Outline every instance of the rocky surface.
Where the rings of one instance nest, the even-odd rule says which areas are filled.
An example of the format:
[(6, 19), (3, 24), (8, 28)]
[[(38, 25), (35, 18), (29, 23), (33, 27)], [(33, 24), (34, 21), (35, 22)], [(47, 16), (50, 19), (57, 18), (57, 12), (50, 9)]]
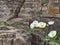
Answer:
[[(43, 14), (42, 15), (40, 15), (40, 9), (42, 9), (40, 8), (40, 2), (38, 0), (0, 0), (0, 22), (6, 22), (12, 26), (15, 27), (15, 28), (11, 28), (10, 26), (9, 29), (5, 27), (0, 28), (1, 29), (0, 31), (2, 30), (3, 31), (5, 30), (6, 31), (6, 29), (8, 29), (9, 33), (11, 30), (9, 31), (10, 28), (12, 29), (15, 30), (15, 28), (18, 28), (19, 30), (16, 32), (16, 39), (6, 39), (6, 37), (3, 40), (2, 39), (0, 40), (0, 45), (43, 45), (44, 42), (42, 42), (42, 40), (40, 40), (40, 37), (34, 34), (28, 33), (28, 32), (23, 31), (23, 28), (25, 28), (26, 27), (29, 28), (29, 24), (33, 21), (35, 20), (38, 20), (38, 21), (43, 21), (47, 23), (48, 21), (54, 20), (55, 21), (55, 24), (52, 27), (48, 27), (48, 30), (57, 30), (60, 29), (60, 14), (56, 14), (56, 15), (51, 15), (47, 13), (47, 11), (43, 11)], [(44, 7), (43, 10), (45, 10), (47, 7), (46, 8)], [(40, 30), (40, 29), (37, 29), (37, 30)], [(23, 3), (24, 5), (22, 5)], [(2, 37), (4, 37), (3, 35)], [(3, 42), (1, 43), (1, 42)], [(25, 1), (25, 2), (24, 1)], [(45, 8), (45, 9), (44, 9)], [(36, 30), (36, 29), (35, 29)], [(46, 29), (45, 29), (46, 30)], [(40, 32), (39, 32), (40, 33)], [(3, 33), (2, 33), (3, 34)], [(13, 34), (12, 35), (13, 35)], [(1, 36), (0, 36), (1, 37)], [(37, 43), (36, 43), (37, 42)], [(31, 44), (32, 43), (32, 44)]]
[[(9, 26), (5, 27), (5, 28), (9, 28), (5, 30), (0, 30), (0, 42), (1, 40), (0, 45), (2, 44), (3, 45), (30, 45), (32, 37), (31, 34), (21, 29), (17, 29), (13, 27)], [(1, 28), (1, 27), (0, 26), (0, 28)], [(4, 29), (4, 28), (3, 27), (3, 29)], [(8, 29), (9, 29), (9, 30), (8, 31)]]
[(22, 0), (14, 0), (16, 1), (10, 0), (1, 0), (0, 3), (1, 3), (0, 6), (0, 21), (6, 21), (10, 18), (17, 14), (18, 11), (16, 11), (20, 9), (17, 9), (19, 5), (20, 7), (19, 8), (23, 6), (20, 4), (23, 4), (24, 0), (20, 1)]
[[(21, 5), (24, 0), (21, 1), (21, 0), (14, 0), (13, 2), (12, 0), (2, 0), (0, 1), (1, 4), (0, 5), (1, 8), (0, 8), (0, 23), (2, 20), (3, 22), (7, 22), (8, 24), (11, 24), (13, 26), (18, 28), (24, 28), (26, 26), (26, 27), (29, 27), (29, 23), (31, 20), (40, 20), (41, 17), (47, 17), (46, 20), (54, 20), (48, 17), (53, 17), (55, 20), (58, 20), (59, 23), (59, 19), (56, 19), (55, 17), (60, 18), (60, 14), (56, 14), (56, 15), (50, 15), (50, 14), (48, 14), (46, 11), (44, 11), (42, 15), (40, 15), (40, 12), (39, 12), (41, 8), (40, 8), (40, 2), (35, 0), (25, 0), (24, 5), (23, 6)], [(47, 7), (44, 7), (43, 10), (46, 10), (44, 8), (47, 8)], [(16, 15), (18, 15), (18, 17), (15, 17)], [(19, 9), (19, 7), (21, 8)], [(42, 20), (44, 20), (44, 18)], [(20, 11), (19, 10), (20, 10)], [(15, 17), (15, 18), (14, 18)]]

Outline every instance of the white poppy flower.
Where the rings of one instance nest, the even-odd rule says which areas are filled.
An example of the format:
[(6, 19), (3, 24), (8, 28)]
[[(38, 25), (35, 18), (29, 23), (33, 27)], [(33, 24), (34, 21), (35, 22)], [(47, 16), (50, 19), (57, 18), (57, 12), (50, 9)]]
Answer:
[(30, 28), (34, 29), (32, 28), (37, 27), (38, 27), (38, 21), (34, 20), (36, 21), (34, 21), (30, 24)]
[(56, 36), (56, 31), (52, 31), (47, 35), (52, 38)]
[(46, 23), (44, 22), (39, 22), (39, 27), (41, 28), (45, 28), (46, 27)]
[(49, 25), (53, 25), (54, 23), (54, 21), (49, 21), (48, 23)]

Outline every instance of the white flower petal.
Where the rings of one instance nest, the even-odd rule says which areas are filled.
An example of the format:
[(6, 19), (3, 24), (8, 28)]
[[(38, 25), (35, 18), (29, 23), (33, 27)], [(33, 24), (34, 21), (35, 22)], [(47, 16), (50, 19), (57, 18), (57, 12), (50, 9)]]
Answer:
[(48, 23), (49, 25), (53, 25), (54, 23), (54, 21), (49, 21)]
[(47, 35), (52, 38), (56, 36), (56, 31), (52, 31)]
[(50, 34), (47, 35), (52, 38), (53, 36)]
[(45, 28), (46, 27), (46, 23), (44, 22), (39, 22), (39, 27), (41, 28)]
[(34, 22), (33, 20), (33, 23), (37, 23), (39, 22), (35, 20)]
[(30, 28), (34, 29), (32, 28), (37, 27), (38, 27), (38, 21), (34, 20), (36, 21), (34, 21), (30, 24)]
[(31, 29), (35, 28), (34, 27), (33, 22), (30, 26)]
[(55, 33), (56, 35), (56, 31), (52, 31), (49, 33)]
[(36, 21), (34, 21), (31, 23), (32, 27), (38, 27), (38, 21), (34, 20)]

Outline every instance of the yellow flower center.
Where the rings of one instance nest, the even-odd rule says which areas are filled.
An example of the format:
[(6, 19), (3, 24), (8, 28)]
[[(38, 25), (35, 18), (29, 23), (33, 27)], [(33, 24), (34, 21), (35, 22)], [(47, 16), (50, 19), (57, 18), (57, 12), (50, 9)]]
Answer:
[(37, 27), (37, 24), (34, 24), (34, 27)]
[(41, 24), (41, 28), (42, 27), (45, 25)]
[(44, 28), (44, 24), (41, 24), (40, 27), (43, 28)]
[(53, 38), (56, 34), (52, 34)]

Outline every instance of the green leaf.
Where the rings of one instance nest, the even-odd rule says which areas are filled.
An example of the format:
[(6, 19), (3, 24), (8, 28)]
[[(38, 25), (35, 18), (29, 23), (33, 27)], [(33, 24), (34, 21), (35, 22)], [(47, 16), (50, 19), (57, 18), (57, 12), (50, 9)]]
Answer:
[(5, 22), (0, 22), (0, 26), (9, 26), (9, 24)]
[(48, 0), (42, 0), (43, 5), (44, 4), (48, 2)]
[(25, 31), (30, 32), (34, 32), (34, 30), (30, 28), (24, 27)]
[(29, 32), (33, 32), (34, 30), (30, 28), (29, 31)]
[(42, 8), (40, 11), (40, 16), (42, 13)]

